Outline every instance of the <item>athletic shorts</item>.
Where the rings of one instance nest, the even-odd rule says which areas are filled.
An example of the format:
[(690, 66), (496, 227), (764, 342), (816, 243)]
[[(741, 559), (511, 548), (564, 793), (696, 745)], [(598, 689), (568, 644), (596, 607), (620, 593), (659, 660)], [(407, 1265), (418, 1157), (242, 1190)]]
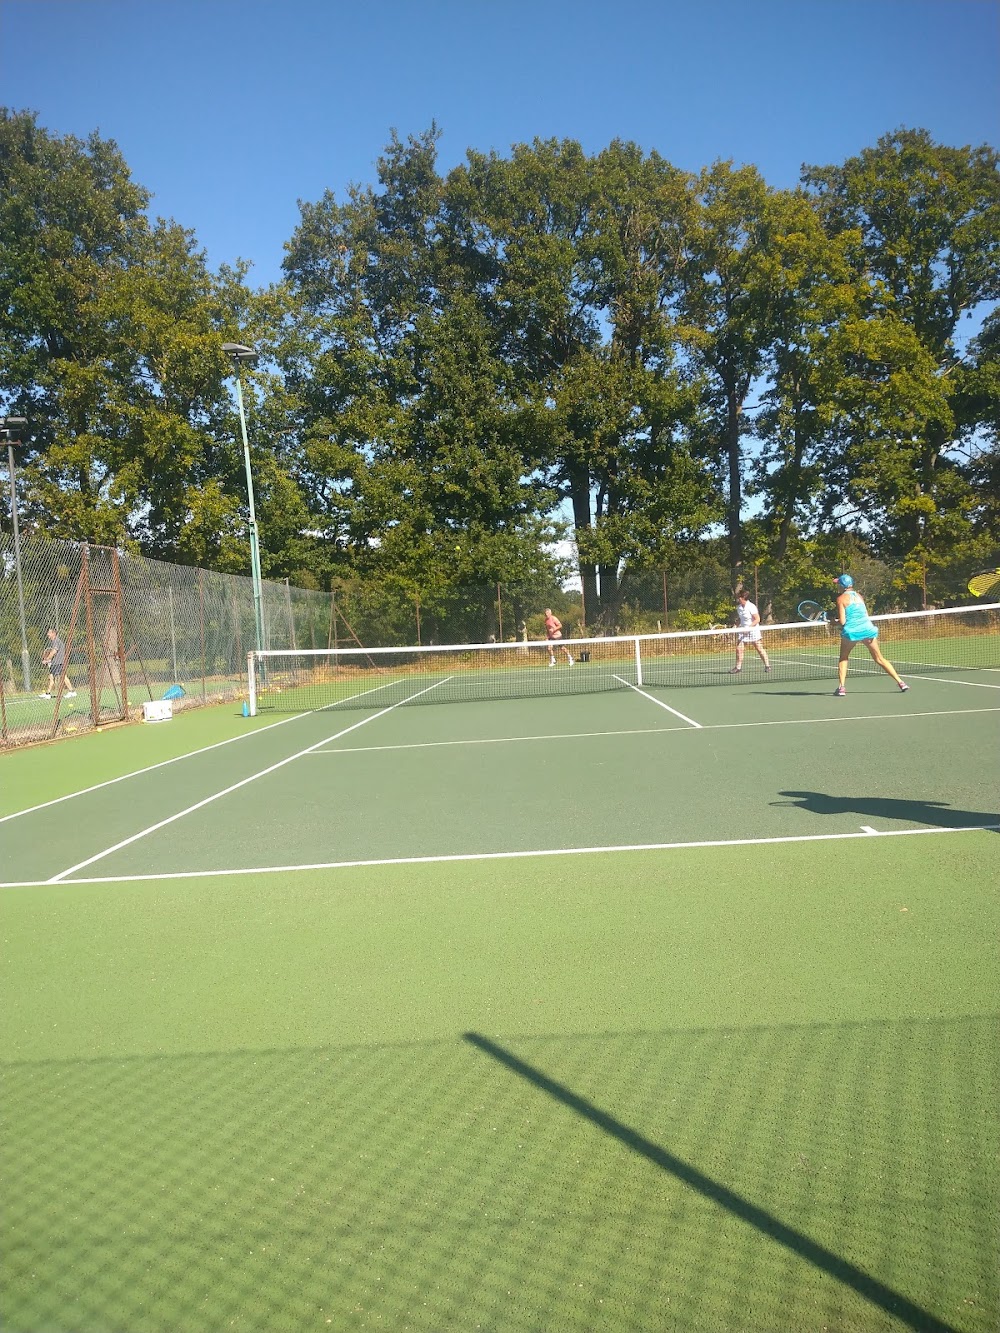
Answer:
[(743, 643), (756, 643), (761, 642), (762, 638), (760, 627), (752, 627), (740, 630), (738, 642)]

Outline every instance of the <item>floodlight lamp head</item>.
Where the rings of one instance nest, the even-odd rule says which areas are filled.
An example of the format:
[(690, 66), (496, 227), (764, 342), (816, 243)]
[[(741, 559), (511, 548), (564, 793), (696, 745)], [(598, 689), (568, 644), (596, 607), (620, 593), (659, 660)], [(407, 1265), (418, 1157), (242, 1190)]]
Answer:
[(27, 426), (27, 419), (22, 417), (0, 417), (0, 437), (10, 442), (20, 442), (20, 436), (23, 428)]
[(243, 344), (226, 342), (222, 346), (222, 350), (236, 362), (245, 362), (253, 365), (258, 359), (259, 355), (255, 349)]

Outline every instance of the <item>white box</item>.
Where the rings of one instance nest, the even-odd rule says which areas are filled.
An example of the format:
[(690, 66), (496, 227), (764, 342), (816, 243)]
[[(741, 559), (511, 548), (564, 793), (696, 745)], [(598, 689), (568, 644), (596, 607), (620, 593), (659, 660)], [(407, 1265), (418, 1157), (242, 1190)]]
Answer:
[(172, 719), (172, 700), (152, 700), (143, 703), (144, 722), (160, 722)]

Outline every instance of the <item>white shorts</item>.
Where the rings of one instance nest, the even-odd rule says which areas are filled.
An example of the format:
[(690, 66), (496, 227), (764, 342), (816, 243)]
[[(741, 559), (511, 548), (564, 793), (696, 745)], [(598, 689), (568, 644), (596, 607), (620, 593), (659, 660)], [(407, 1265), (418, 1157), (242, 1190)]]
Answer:
[(738, 642), (743, 643), (756, 643), (761, 642), (762, 638), (760, 627), (751, 627), (751, 628), (740, 630)]

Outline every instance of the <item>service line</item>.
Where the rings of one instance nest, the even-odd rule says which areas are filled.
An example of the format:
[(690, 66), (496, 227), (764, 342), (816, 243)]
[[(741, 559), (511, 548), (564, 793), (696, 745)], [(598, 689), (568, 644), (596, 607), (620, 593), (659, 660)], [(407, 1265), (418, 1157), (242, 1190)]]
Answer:
[[(633, 736), (690, 735), (688, 728), (663, 727), (620, 729), (590, 732), (540, 733), (518, 736), (471, 738), (442, 741), (426, 741), (384, 745), (347, 747), (326, 749), (316, 748), (310, 752), (316, 755), (340, 755), (468, 746), (511, 744)], [(778, 719), (721, 723), (691, 724), (699, 729), (710, 731), (714, 730), (855, 723), (868, 723), (878, 720), (905, 721), (913, 718), (958, 716), (1000, 712), (1000, 707), (896, 712), (892, 714), (848, 715), (820, 718)]]

